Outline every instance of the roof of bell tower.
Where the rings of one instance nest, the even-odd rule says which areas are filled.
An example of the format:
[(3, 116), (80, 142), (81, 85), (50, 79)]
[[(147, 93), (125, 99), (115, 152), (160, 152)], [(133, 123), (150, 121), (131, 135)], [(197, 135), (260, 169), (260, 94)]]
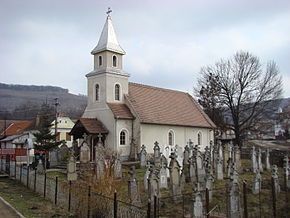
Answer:
[(121, 54), (125, 54), (125, 52), (120, 45), (117, 39), (116, 35), (112, 22), (111, 16), (108, 14), (106, 21), (104, 26), (98, 43), (96, 47), (92, 50), (91, 54), (93, 55), (100, 52), (108, 50), (111, 51)]

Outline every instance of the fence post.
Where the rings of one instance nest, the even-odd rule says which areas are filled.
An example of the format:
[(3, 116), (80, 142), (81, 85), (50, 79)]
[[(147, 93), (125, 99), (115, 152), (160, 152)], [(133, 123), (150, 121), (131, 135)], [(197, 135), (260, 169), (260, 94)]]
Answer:
[(117, 210), (118, 206), (117, 197), (117, 193), (115, 189), (114, 196), (114, 218), (117, 218)]
[(285, 172), (284, 177), (285, 191), (285, 217), (289, 216), (288, 215), (288, 209), (289, 205), (288, 198), (288, 193), (287, 180), (286, 176), (287, 176)]
[(209, 191), (207, 187), (206, 190), (206, 217), (209, 218)]
[(151, 202), (149, 198), (148, 202), (147, 213), (147, 218), (150, 218), (151, 216)]
[(57, 205), (57, 199), (58, 185), (58, 178), (56, 175), (55, 186), (55, 205)]
[(27, 186), (29, 189), (29, 165), (27, 165)]
[(16, 174), (16, 168), (17, 162), (15, 157), (15, 167), (14, 172), (15, 170), (14, 174), (15, 172), (15, 181), (17, 179)]
[(88, 210), (87, 217), (90, 218), (90, 202), (91, 190), (91, 186), (89, 186), (88, 189)]
[(34, 192), (36, 192), (36, 180), (37, 174), (36, 169), (35, 167), (34, 180)]
[(154, 211), (153, 217), (156, 218), (157, 218), (157, 197), (158, 196), (154, 195), (154, 209), (153, 213)]
[(70, 179), (69, 184), (69, 191), (68, 204), (68, 210), (70, 213), (71, 205), (71, 190), (72, 182)]
[(243, 182), (243, 193), (244, 207), (244, 218), (248, 218), (248, 214), (247, 203), (247, 184), (245, 180)]
[(273, 210), (273, 217), (276, 218), (277, 217), (276, 214), (276, 196), (274, 184), (274, 178), (272, 178), (272, 185), (271, 183), (272, 187), (272, 196)]
[(46, 196), (46, 185), (47, 175), (45, 171), (44, 178), (44, 199)]
[(22, 181), (22, 163), (20, 166), (20, 184)]

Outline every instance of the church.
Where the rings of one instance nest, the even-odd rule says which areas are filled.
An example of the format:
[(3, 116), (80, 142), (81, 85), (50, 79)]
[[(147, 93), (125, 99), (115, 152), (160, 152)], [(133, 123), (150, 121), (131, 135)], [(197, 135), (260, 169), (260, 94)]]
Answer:
[(153, 153), (154, 142), (157, 141), (161, 147), (167, 146), (172, 147), (177, 144), (184, 147), (190, 139), (194, 144), (198, 144), (202, 149), (214, 139), (214, 131), (215, 125), (189, 93), (129, 82), (130, 75), (123, 70), (123, 57), (126, 53), (119, 43), (113, 25), (109, 12), (97, 45), (91, 52), (94, 58), (94, 70), (86, 74), (87, 80), (87, 90), (88, 100), (86, 108), (81, 118), (75, 124), (70, 134), (76, 139), (81, 139), (85, 136), (91, 150), (91, 160), (94, 160), (94, 148), (101, 142), (104, 147), (117, 151), (120, 156), (123, 160), (134, 158), (140, 151), (141, 146), (145, 145), (148, 153)]

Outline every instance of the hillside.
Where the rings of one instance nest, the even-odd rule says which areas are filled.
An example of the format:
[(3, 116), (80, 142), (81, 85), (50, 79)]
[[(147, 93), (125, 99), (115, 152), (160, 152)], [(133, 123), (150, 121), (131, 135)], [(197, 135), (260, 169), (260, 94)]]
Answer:
[(78, 118), (82, 113), (86, 105), (87, 101), (86, 96), (76, 95), (69, 93), (68, 89), (64, 89), (60, 87), (50, 86), (39, 86), (31, 85), (33, 86), (23, 85), (11, 85), (0, 83), (0, 119), (5, 119), (5, 115), (7, 119), (33, 119), (35, 114), (36, 114), (42, 104), (46, 102), (52, 106), (53, 106), (55, 98), (58, 98), (59, 104), (59, 112), (70, 116), (73, 118)]

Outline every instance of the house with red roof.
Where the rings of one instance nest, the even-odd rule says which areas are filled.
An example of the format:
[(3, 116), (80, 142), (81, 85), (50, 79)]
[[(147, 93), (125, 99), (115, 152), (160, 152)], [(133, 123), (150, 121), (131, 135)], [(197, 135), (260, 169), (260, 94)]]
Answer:
[[(84, 137), (84, 134), (88, 135), (87, 140), (92, 152), (99, 141), (102, 141), (105, 147), (111, 148), (118, 152), (123, 159), (133, 157), (140, 151), (140, 147), (144, 144), (147, 148), (147, 152), (153, 153), (154, 141), (158, 141), (160, 146), (167, 146), (172, 147), (177, 144), (184, 147), (190, 139), (196, 144), (200, 145), (202, 149), (214, 139), (214, 131), (215, 125), (205, 113), (191, 95), (184, 92), (149, 86), (141, 84), (132, 83), (128, 81), (130, 75), (123, 70), (123, 58), (125, 52), (118, 42), (110, 15), (108, 15), (98, 43), (91, 53), (94, 58), (94, 67), (92, 71), (86, 75), (87, 79), (87, 86), (88, 102), (82, 118), (77, 121), (71, 132), (75, 140)], [(90, 155), (92, 160), (94, 155)]]

